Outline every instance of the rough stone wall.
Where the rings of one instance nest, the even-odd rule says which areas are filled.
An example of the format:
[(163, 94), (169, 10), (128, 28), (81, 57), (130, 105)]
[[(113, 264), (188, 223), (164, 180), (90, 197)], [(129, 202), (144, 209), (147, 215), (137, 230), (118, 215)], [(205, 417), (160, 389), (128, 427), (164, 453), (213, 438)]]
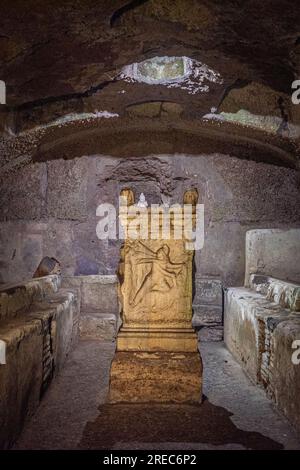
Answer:
[(249, 286), (250, 279), (252, 274), (256, 273), (268, 275), (284, 280), (300, 282), (300, 231), (295, 229), (287, 230), (274, 230), (252, 230), (247, 233), (246, 240), (246, 260), (245, 285)]
[(119, 191), (126, 186), (132, 186), (137, 196), (143, 191), (149, 203), (160, 203), (162, 194), (172, 202), (181, 202), (185, 190), (193, 186), (198, 188), (200, 200), (205, 206), (205, 247), (195, 255), (195, 275), (219, 279), (225, 286), (242, 285), (244, 276), (244, 254), (245, 234), (248, 229), (273, 227), (283, 228), (300, 225), (300, 196), (298, 171), (236, 158), (225, 155), (214, 154), (196, 156), (174, 155), (150, 156), (146, 158), (129, 158), (123, 159), (105, 156), (91, 156), (67, 161), (60, 159), (52, 161), (27, 165), (1, 178), (0, 213), (0, 282), (16, 281), (30, 277), (43, 255), (53, 256), (61, 261), (64, 275), (114, 274), (119, 260), (120, 241), (99, 241), (96, 235), (96, 225), (100, 219), (96, 217), (96, 207), (103, 202), (117, 204)]

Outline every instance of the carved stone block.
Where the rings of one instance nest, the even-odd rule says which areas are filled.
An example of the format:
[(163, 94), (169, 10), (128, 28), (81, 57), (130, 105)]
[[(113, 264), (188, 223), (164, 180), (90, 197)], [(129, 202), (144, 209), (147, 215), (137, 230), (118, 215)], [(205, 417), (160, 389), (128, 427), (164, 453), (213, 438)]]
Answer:
[[(134, 237), (128, 233), (121, 254), (119, 269), (119, 295), (122, 308), (122, 319), (123, 323), (117, 338), (117, 351), (111, 367), (109, 402), (200, 402), (202, 395), (202, 364), (197, 342), (197, 335), (192, 327), (192, 271), (194, 251), (188, 249), (184, 238), (179, 239), (174, 236), (177, 221), (173, 221), (172, 229), (168, 238), (162, 236), (152, 237), (151, 213), (143, 196), (139, 203), (147, 219), (148, 232), (144, 232), (144, 236)], [(194, 202), (197, 195), (192, 189), (186, 196)], [(128, 189), (122, 191), (128, 203)]]

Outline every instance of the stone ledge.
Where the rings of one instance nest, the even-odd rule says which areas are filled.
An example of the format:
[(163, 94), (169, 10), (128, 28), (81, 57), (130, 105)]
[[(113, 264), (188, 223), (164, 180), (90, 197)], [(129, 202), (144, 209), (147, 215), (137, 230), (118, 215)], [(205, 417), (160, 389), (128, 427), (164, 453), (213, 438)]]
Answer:
[(6, 343), (6, 351), (8, 356), (13, 349), (25, 338), (29, 336), (37, 334), (38, 335), (42, 335), (42, 329), (41, 322), (36, 318), (29, 318), (26, 316), (22, 316), (8, 322), (0, 327), (0, 339)]
[(75, 287), (82, 283), (89, 283), (110, 284), (115, 284), (119, 281), (118, 280), (116, 275), (81, 275), (77, 276), (67, 276), (63, 277), (62, 284), (62, 286), (68, 287), (72, 285)]
[(270, 301), (280, 305), (293, 311), (300, 311), (300, 285), (291, 282), (285, 281), (280, 280), (272, 277), (256, 274), (252, 274), (250, 277), (250, 288), (259, 293), (263, 295)]
[(133, 351), (143, 351), (152, 352), (156, 351), (165, 352), (183, 352), (193, 353), (198, 349), (196, 332), (191, 328), (150, 328), (144, 327), (136, 328), (124, 327), (124, 324), (118, 334), (117, 343), (117, 347), (118, 351)]
[(23, 312), (29, 309), (34, 302), (41, 301), (48, 295), (56, 293), (60, 286), (61, 281), (60, 276), (54, 275), (44, 277), (30, 280), (23, 283), (10, 284), (0, 288), (0, 321), (6, 319), (14, 317)]

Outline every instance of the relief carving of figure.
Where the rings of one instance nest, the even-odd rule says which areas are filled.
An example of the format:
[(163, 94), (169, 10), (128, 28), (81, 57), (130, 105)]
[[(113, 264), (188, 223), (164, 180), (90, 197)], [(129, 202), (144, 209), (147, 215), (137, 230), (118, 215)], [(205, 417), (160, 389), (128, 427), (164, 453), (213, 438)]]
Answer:
[[(153, 251), (139, 240), (137, 248), (135, 245), (131, 267), (131, 288), (129, 298), (129, 304), (132, 308), (136, 307), (145, 300), (146, 297), (150, 298), (150, 303), (154, 311), (158, 308), (163, 309), (169, 307), (174, 300), (176, 296), (173, 296), (173, 290), (178, 288), (178, 279), (185, 269), (185, 260), (175, 263), (170, 260), (170, 249), (168, 245), (164, 244), (155, 251)], [(128, 246), (128, 250), (132, 249)]]

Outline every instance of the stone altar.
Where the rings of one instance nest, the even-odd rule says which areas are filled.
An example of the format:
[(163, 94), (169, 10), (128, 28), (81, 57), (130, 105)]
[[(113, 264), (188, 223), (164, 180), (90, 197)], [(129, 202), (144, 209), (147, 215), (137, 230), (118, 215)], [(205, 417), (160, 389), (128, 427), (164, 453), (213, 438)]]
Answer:
[[(119, 295), (122, 307), (122, 326), (117, 337), (117, 351), (111, 367), (109, 401), (113, 403), (118, 402), (200, 402), (202, 395), (202, 365), (196, 334), (192, 327), (192, 273), (194, 250), (186, 250), (186, 242), (184, 238), (176, 239), (174, 230), (178, 220), (171, 215), (171, 227), (169, 239), (162, 238), (162, 218), (159, 219), (159, 235), (156, 239), (150, 238), (152, 228), (151, 221), (151, 212), (143, 198), (135, 207), (139, 206), (148, 220), (148, 237), (132, 237), (128, 230), (122, 250), (119, 268)], [(185, 194), (184, 202), (196, 204), (198, 196), (192, 190)], [(128, 205), (134, 205), (133, 193), (129, 190), (124, 190), (122, 195), (126, 198)], [(136, 215), (129, 215), (129, 221), (133, 220)]]

